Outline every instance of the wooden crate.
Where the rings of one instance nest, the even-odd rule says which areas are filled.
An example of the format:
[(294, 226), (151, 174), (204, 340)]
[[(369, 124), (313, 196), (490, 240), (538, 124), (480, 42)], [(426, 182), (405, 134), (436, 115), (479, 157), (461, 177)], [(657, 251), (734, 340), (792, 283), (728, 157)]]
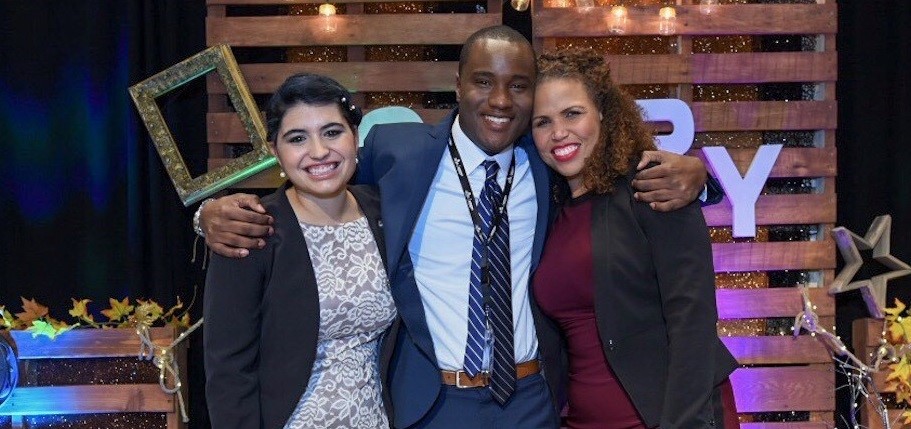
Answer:
[[(30, 363), (50, 359), (87, 359), (132, 357), (137, 359), (140, 346), (139, 338), (133, 329), (81, 329), (67, 332), (52, 340), (45, 337), (33, 338), (31, 334), (24, 331), (9, 332), (18, 351), (21, 372), (19, 384), (7, 402), (0, 406), (0, 415), (12, 416), (12, 428), (22, 427), (24, 416), (39, 416), (110, 413), (114, 416), (123, 413), (148, 413), (165, 414), (167, 429), (182, 429), (187, 426), (181, 421), (176, 395), (164, 393), (158, 383), (122, 384), (33, 385), (26, 375)], [(177, 337), (173, 328), (152, 328), (150, 335), (156, 345), (167, 346)], [(186, 370), (186, 347), (179, 344), (175, 351), (175, 357), (181, 369)], [(158, 373), (151, 361), (143, 361), (137, 365), (147, 365)], [(184, 398), (188, 398), (185, 376), (182, 389)], [(169, 386), (174, 384), (169, 380)]]
[[(676, 0), (676, 34), (662, 39), (658, 31), (658, 10), (669, 2), (656, 0), (625, 1), (597, 0), (594, 7), (575, 7), (577, 0), (533, 0), (532, 5), (534, 43), (539, 52), (571, 44), (601, 48), (611, 65), (613, 79), (634, 91), (638, 88), (667, 88), (663, 98), (677, 98), (689, 103), (694, 115), (696, 140), (690, 154), (702, 157), (700, 147), (719, 135), (733, 136), (727, 141), (720, 139), (742, 174), (750, 166), (759, 145), (765, 143), (763, 133), (804, 131), (812, 134), (812, 145), (782, 149), (769, 179), (813, 179), (812, 193), (761, 194), (756, 207), (756, 227), (766, 230), (791, 225), (810, 225), (820, 231), (814, 239), (799, 241), (733, 240), (726, 236), (732, 223), (731, 204), (727, 201), (703, 209), (708, 225), (712, 228), (714, 260), (717, 271), (767, 277), (770, 271), (807, 271), (813, 280), (811, 297), (827, 330), (834, 325), (835, 302), (823, 289), (834, 277), (836, 247), (828, 233), (836, 220), (836, 152), (834, 134), (838, 121), (834, 85), (837, 78), (835, 42), (837, 5), (831, 0), (801, 4), (721, 4), (709, 15), (702, 14), (696, 0)], [(723, 340), (743, 366), (731, 376), (743, 428), (834, 428), (834, 366), (826, 349), (811, 337), (773, 336), (762, 334), (725, 336)], [(721, 324), (793, 317), (803, 309), (799, 291), (794, 287), (768, 288), (768, 284), (754, 289), (718, 289), (717, 300)], [(724, 87), (736, 90), (796, 82), (813, 88), (812, 97), (783, 100), (756, 96), (720, 101), (699, 96), (701, 90)], [(815, 50), (763, 51), (755, 39), (776, 35), (803, 35), (816, 41)], [(793, 412), (809, 412), (807, 422), (750, 422), (755, 413)], [(625, 5), (629, 13), (626, 32), (621, 36), (609, 33), (608, 18), (614, 5)], [(648, 52), (628, 52), (622, 44), (636, 40), (666, 47)], [(740, 49), (707, 49), (714, 41), (746, 41)], [(742, 144), (741, 136), (757, 136), (758, 143)], [(722, 286), (724, 273), (716, 281)]]
[[(854, 320), (852, 324), (853, 346), (856, 356), (865, 362), (870, 363), (878, 347), (884, 325), (884, 320), (868, 318)], [(884, 429), (884, 425), (874, 407), (869, 403), (864, 402), (861, 409), (860, 418), (861, 425), (868, 429)], [(911, 425), (902, 423), (905, 419), (900, 417), (904, 410), (899, 409), (889, 409), (888, 414), (892, 429), (911, 429)], [(881, 372), (873, 375), (873, 384), (870, 389), (882, 393), (891, 393), (895, 391), (886, 387), (887, 372)]]

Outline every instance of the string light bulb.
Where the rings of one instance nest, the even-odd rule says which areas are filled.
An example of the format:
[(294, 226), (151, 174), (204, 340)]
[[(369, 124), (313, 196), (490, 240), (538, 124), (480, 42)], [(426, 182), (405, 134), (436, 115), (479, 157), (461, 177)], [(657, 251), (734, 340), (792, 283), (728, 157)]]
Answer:
[(319, 15), (324, 16), (332, 16), (336, 14), (336, 7), (333, 5), (329, 3), (325, 3), (321, 5), (320, 5), (318, 9), (318, 11)]
[(610, 11), (609, 22), (608, 28), (611, 33), (616, 34), (623, 34), (627, 31), (628, 11), (625, 6), (613, 6)]
[(319, 6), (318, 11), (319, 15), (324, 17), (324, 30), (327, 32), (335, 32), (337, 29), (337, 24), (335, 21), (334, 17), (336, 14), (336, 7), (329, 3), (324, 3)]
[(659, 11), (659, 33), (666, 36), (676, 34), (676, 11), (674, 7), (667, 6), (669, 7), (662, 7)]
[(511, 5), (516, 11), (523, 12), (527, 10), (529, 6), (530, 2), (529, 0), (511, 0)]
[(699, 5), (699, 9), (701, 14), (705, 15), (709, 15), (715, 12), (717, 4), (718, 4), (718, 0), (700, 0)]

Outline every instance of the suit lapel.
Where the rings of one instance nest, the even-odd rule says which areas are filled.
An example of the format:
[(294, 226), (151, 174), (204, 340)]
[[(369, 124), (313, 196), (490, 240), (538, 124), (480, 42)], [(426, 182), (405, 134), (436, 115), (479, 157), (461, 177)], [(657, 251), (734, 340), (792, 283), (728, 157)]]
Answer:
[(431, 335), (427, 324), (422, 301), (414, 279), (414, 271), (411, 259), (406, 252), (418, 218), (431, 186), (447, 144), (455, 114), (454, 111), (448, 118), (422, 136), (422, 141), (402, 142), (404, 150), (395, 152), (393, 168), (380, 180), (382, 207), (386, 236), (388, 273), (392, 287), (392, 291), (400, 317), (418, 348), (432, 361), (436, 361)]
[(611, 197), (607, 195), (596, 195), (592, 205), (591, 229), (594, 293), (596, 324), (603, 337), (614, 331), (615, 327), (611, 326), (605, 312), (600, 310), (600, 304), (613, 302), (608, 293), (612, 281), (611, 276), (612, 264), (617, 259), (610, 254), (617, 247), (608, 245), (610, 241), (610, 221)]
[(383, 211), (390, 214), (384, 216), (386, 224), (387, 244), (389, 248), (388, 268), (390, 276), (396, 275), (398, 267), (407, 248), (421, 209), (425, 201), (447, 144), (455, 114), (454, 112), (424, 136), (425, 141), (415, 144), (409, 144), (409, 150), (400, 158), (395, 160), (395, 174), (383, 179), (386, 183), (381, 183)]
[[(289, 338), (295, 338), (293, 352), (300, 354), (301, 361), (311, 365), (315, 358), (317, 346), (320, 321), (319, 302), (319, 294), (316, 276), (303, 233), (285, 192), (290, 186), (290, 181), (276, 191), (277, 207), (275, 214), (276, 248), (272, 271), (281, 278), (272, 278), (271, 304), (277, 311), (288, 312), (297, 316), (281, 319), (289, 321), (285, 325)], [(282, 405), (289, 415), (293, 412), (298, 400), (304, 394), (312, 369), (308, 366), (300, 371), (288, 374), (287, 395), (281, 395)]]

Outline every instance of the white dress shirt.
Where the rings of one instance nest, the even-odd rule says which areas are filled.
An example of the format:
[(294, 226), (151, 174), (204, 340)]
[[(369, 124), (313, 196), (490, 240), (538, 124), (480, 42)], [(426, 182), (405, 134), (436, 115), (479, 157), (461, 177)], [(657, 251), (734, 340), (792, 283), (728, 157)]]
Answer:
[[(441, 160), (416, 224), (408, 248), (414, 267), (415, 277), (425, 311), (426, 320), (432, 337), (438, 365), (442, 370), (459, 370), (463, 368), (467, 336), (469, 287), (474, 236), (473, 223), (448, 147)], [(503, 188), (513, 154), (516, 158), (514, 182), (509, 195), (507, 210), (509, 221), (515, 358), (517, 364), (537, 358), (538, 345), (529, 300), (529, 276), (537, 213), (536, 192), (527, 154), (523, 148), (509, 148), (494, 156), (488, 155), (474, 144), (462, 131), (457, 117), (452, 127), (452, 135), (461, 157), (475, 198), (481, 193), (486, 177), (482, 162), (490, 158), (499, 164), (498, 182)], [(485, 367), (489, 368), (489, 351), (485, 355)]]

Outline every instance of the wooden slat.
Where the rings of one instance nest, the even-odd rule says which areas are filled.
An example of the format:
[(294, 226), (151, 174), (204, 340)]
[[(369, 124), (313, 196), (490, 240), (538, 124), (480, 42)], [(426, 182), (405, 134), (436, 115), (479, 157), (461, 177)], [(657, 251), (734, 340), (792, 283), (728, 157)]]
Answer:
[(790, 336), (725, 337), (720, 338), (741, 365), (760, 365), (806, 363), (831, 363), (832, 360), (828, 351), (821, 343), (814, 338), (806, 335), (796, 337)]
[[(236, 113), (209, 113), (207, 116), (207, 139), (210, 144), (235, 143), (244, 143), (250, 141), (246, 131)], [(423, 122), (435, 124), (441, 120), (452, 111), (448, 109), (412, 109), (420, 116)], [(214, 164), (210, 163), (210, 170), (218, 167), (229, 161), (226, 159), (218, 161)], [(365, 110), (365, 114), (371, 111)]]
[(739, 368), (731, 376), (738, 412), (764, 412), (800, 410), (805, 411), (826, 411), (834, 409), (834, 371), (831, 364), (786, 367)]
[[(788, 5), (774, 4), (752, 5), (719, 5), (716, 12), (708, 16), (701, 14), (698, 5), (676, 6), (676, 35), (756, 35), (779, 34), (832, 34), (836, 32), (836, 7), (832, 4), (794, 4)], [(590, 37), (609, 36), (606, 24), (610, 18), (611, 7), (594, 7), (590, 8), (545, 8), (535, 11), (533, 18), (535, 23), (533, 32), (535, 38), (560, 37)], [(630, 7), (626, 35), (659, 35), (658, 7)]]
[[(137, 356), (140, 349), (140, 343), (139, 338), (133, 329), (90, 329), (80, 330), (76, 329), (65, 333), (52, 340), (46, 337), (41, 336), (33, 338), (30, 332), (22, 331), (12, 331), (11, 334), (18, 348), (19, 359), (79, 358), (117, 357)], [(151, 328), (151, 335), (154, 343), (163, 346), (168, 346), (175, 337), (173, 328)]]
[[(833, 223), (836, 219), (836, 196), (832, 194), (801, 194), (797, 195), (760, 195), (756, 203), (756, 225), (783, 225), (806, 224)], [(732, 206), (726, 198), (719, 203), (702, 208), (707, 224), (714, 227), (732, 225)]]
[[(881, 420), (873, 405), (869, 401), (864, 401), (861, 407), (861, 423), (863, 428), (868, 429), (883, 429), (886, 427)], [(897, 409), (888, 409), (887, 416), (890, 422), (889, 429), (906, 429), (911, 428), (911, 425), (904, 423), (905, 418), (901, 416), (905, 410)]]
[(718, 243), (712, 244), (714, 266), (717, 271), (734, 272), (772, 270), (802, 270), (835, 269), (835, 246), (833, 241), (828, 239), (824, 241), (806, 242), (769, 242), (747, 243)]
[[(746, 289), (716, 289), (716, 298), (719, 319), (738, 319), (780, 317), (795, 317), (802, 309), (802, 298), (798, 289), (793, 287), (784, 287), (780, 288)], [(835, 315), (835, 303), (834, 298), (828, 295), (827, 288), (810, 288), (809, 292), (811, 301), (817, 306), (816, 313), (821, 317), (831, 317)]]
[(133, 385), (95, 385), (19, 387), (13, 391), (12, 395), (0, 408), (0, 415), (49, 415), (130, 412), (154, 412), (169, 413), (175, 411), (174, 396), (163, 392), (158, 384), (135, 384)]
[[(852, 323), (852, 336), (853, 346), (855, 350), (859, 350), (874, 347), (878, 347), (885, 321), (871, 318), (855, 319)], [(888, 307), (892, 303), (887, 303)]]
[[(836, 148), (783, 148), (780, 153), (770, 173), (770, 178), (799, 178), (804, 177), (808, 178), (833, 177), (837, 175)], [(755, 157), (757, 148), (737, 149), (728, 148), (728, 152), (742, 176), (746, 173)], [(691, 150), (689, 154), (701, 158), (706, 165), (708, 164), (702, 150)]]
[(331, 18), (336, 22), (337, 32), (324, 31), (325, 17), (314, 16), (229, 17), (225, 18), (211, 17), (206, 18), (207, 46), (225, 43), (234, 47), (245, 46), (261, 46), (366, 45), (393, 45), (397, 44), (418, 45), (442, 45), (447, 44), (460, 45), (476, 30), (501, 23), (501, 14), (383, 14), (379, 15), (337, 15)]
[(735, 84), (789, 82), (808, 82), (835, 81), (837, 77), (836, 54), (827, 52), (768, 52), (766, 53), (736, 53), (718, 54), (605, 56), (611, 64), (612, 78), (621, 85), (632, 84)]
[[(258, 173), (232, 186), (233, 189), (274, 189), (281, 185), (286, 179), (280, 178), (278, 165)], [(223, 165), (226, 160), (210, 159), (208, 164), (210, 171), (219, 165)]]
[[(403, 67), (401, 63), (309, 63), (273, 64), (248, 64), (240, 67), (253, 93), (271, 94), (287, 77), (300, 72), (309, 72), (332, 76), (351, 91), (413, 91), (446, 92), (455, 91), (455, 74), (457, 63), (443, 63), (426, 62), (406, 65), (421, 72), (412, 74), (412, 81), (396, 77), (403, 74), (395, 72)], [(756, 102), (709, 103), (699, 102), (691, 104), (696, 132), (717, 131), (802, 130), (835, 129), (835, 103), (828, 101), (760, 101)], [(207, 79), (209, 94), (225, 94), (225, 87), (221, 81), (213, 76)], [(442, 85), (448, 79), (451, 83)]]
[(872, 377), (874, 388), (875, 391), (882, 392), (891, 393), (895, 392), (895, 387), (888, 387), (887, 379), (889, 372), (888, 366), (881, 371), (873, 374)]
[(713, 131), (785, 130), (812, 130), (835, 129), (837, 122), (837, 105), (835, 101), (763, 101), (759, 102), (695, 102), (691, 104), (695, 121), (696, 132)]
[[(255, 94), (271, 94), (290, 76), (296, 73), (307, 72), (331, 76), (352, 92), (420, 91), (425, 92), (450, 92), (455, 90), (458, 62), (333, 62), (331, 63), (297, 63), (251, 64), (241, 65), (241, 71), (251, 92)], [(225, 85), (215, 76), (210, 76), (207, 80), (207, 89), (211, 95), (226, 93)], [(402, 72), (407, 69), (407, 73)]]
[[(738, 83), (804, 82), (835, 81), (837, 74), (835, 53), (818, 52), (775, 52), (763, 53), (605, 56), (611, 63), (613, 79), (620, 84), (693, 84)], [(335, 62), (331, 63), (278, 63), (241, 65), (241, 70), (251, 91), (256, 94), (270, 94), (290, 75), (301, 72), (311, 72), (331, 76), (353, 91), (377, 92), (390, 91), (420, 91), (443, 92), (454, 91), (458, 62)], [(795, 102), (778, 102), (694, 103), (695, 114), (704, 111), (708, 114), (704, 127), (730, 128), (734, 126), (731, 121), (745, 121), (746, 129), (770, 129), (774, 123), (780, 122), (783, 129), (814, 129), (819, 126), (829, 127), (834, 119), (820, 119), (820, 115), (835, 109), (830, 102), (799, 101)], [(209, 95), (223, 94), (227, 91), (218, 79), (208, 77)], [(758, 117), (752, 119), (749, 110), (758, 109)], [(408, 69), (410, 73), (402, 73), (403, 67)]]

